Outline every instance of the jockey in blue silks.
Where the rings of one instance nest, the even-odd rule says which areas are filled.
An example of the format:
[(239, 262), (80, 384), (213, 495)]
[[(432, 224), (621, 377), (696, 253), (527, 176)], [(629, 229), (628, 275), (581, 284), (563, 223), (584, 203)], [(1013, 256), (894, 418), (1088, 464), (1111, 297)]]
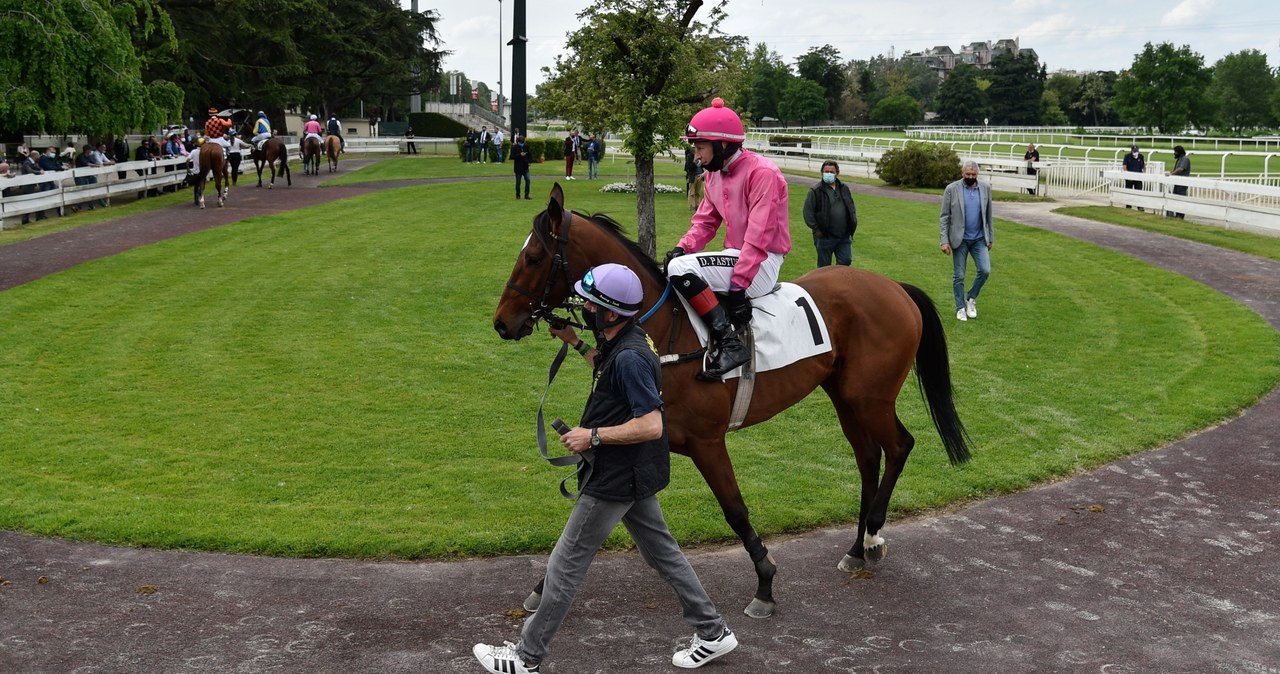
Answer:
[(261, 150), (261, 143), (271, 137), (271, 125), (264, 111), (259, 111), (252, 130), (255, 134), (251, 140), (257, 150)]

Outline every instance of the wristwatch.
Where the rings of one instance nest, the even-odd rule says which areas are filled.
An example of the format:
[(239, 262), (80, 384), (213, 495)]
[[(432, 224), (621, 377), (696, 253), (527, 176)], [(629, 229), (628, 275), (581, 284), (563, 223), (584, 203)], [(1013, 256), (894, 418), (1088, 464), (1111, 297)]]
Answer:
[(598, 432), (598, 428), (592, 428), (590, 436), (590, 448), (596, 448), (601, 444), (601, 440)]

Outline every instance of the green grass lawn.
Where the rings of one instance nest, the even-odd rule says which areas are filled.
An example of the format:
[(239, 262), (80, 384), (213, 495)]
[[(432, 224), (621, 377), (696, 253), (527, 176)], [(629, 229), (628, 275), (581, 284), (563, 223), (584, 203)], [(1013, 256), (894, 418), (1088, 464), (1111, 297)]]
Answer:
[[(98, 260), (0, 294), (0, 485), (0, 528), (120, 544), (288, 555), (421, 558), (545, 551), (555, 542), (569, 507), (555, 487), (564, 472), (544, 465), (534, 443), (534, 414), (556, 344), (543, 330), (518, 343), (500, 341), (491, 328), (492, 313), (534, 214), (543, 208), (554, 173), (534, 176), (536, 201), (507, 199), (509, 183), (480, 181), (399, 188), (195, 233)], [(959, 410), (976, 443), (972, 464), (950, 468), (911, 381), (901, 395), (900, 415), (919, 441), (893, 501), (894, 517), (1017, 490), (1167, 442), (1232, 416), (1270, 390), (1280, 376), (1280, 337), (1248, 309), (1199, 284), (1066, 237), (1005, 222), (978, 320), (962, 324), (950, 318), (950, 261), (937, 251), (937, 206), (861, 196), (854, 264), (920, 285), (944, 308)], [(828, 402), (818, 393), (767, 424), (735, 433), (728, 441), (755, 525), (764, 536), (853, 520), (858, 486), (855, 467)], [(672, 486), (661, 496), (673, 530), (684, 542), (733, 539), (712, 496), (688, 460), (674, 456)], [(599, 183), (561, 181), (575, 211), (603, 211), (634, 228), (634, 196), (599, 193)], [(553, 387), (547, 414), (576, 421), (589, 383), (584, 364), (572, 360)], [(788, 280), (814, 267), (813, 247), (799, 214), (805, 187), (792, 187), (793, 250), (781, 273)], [(682, 195), (658, 195), (659, 247), (673, 243), (689, 222)], [(386, 161), (422, 172), (410, 177), (504, 173), (504, 167), (432, 167), (433, 158)]]

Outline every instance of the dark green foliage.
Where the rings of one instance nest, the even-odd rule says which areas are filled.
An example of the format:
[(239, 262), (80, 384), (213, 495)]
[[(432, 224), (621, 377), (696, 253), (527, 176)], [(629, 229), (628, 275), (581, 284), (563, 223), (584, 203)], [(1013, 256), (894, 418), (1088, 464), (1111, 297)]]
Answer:
[(829, 44), (813, 48), (797, 59), (797, 69), (800, 78), (816, 83), (823, 89), (823, 97), (828, 104), (823, 118), (830, 118), (845, 89), (845, 75), (843, 63), (839, 50)]
[(924, 114), (920, 104), (912, 97), (904, 93), (886, 97), (876, 104), (871, 113), (871, 119), (874, 124), (893, 126), (901, 128), (922, 122)]
[(1212, 79), (1212, 73), (1204, 67), (1203, 56), (1193, 51), (1187, 45), (1177, 48), (1166, 41), (1157, 46), (1147, 42), (1142, 52), (1136, 55), (1132, 66), (1120, 76), (1115, 85), (1115, 107), (1129, 124), (1157, 129), (1164, 134), (1178, 133), (1191, 124), (1202, 121), (1205, 113), (1205, 93)]
[(877, 163), (876, 170), (882, 180), (889, 184), (907, 187), (925, 187), (940, 188), (960, 178), (961, 164), (958, 155), (950, 148), (939, 144), (910, 142), (905, 147), (892, 149), (884, 153)]
[(1011, 53), (1003, 53), (992, 60), (992, 68), (986, 73), (992, 84), (986, 92), (992, 108), (990, 123), (1001, 125), (1035, 125), (1041, 123), (1044, 81), (1047, 77), (1037, 60), (1028, 56), (1016, 56)]
[(447, 138), (465, 136), (466, 125), (449, 117), (436, 113), (420, 113), (409, 113), (409, 124), (414, 130), (415, 136), (424, 137)]
[(937, 112), (942, 121), (950, 124), (969, 125), (981, 124), (990, 114), (990, 106), (986, 93), (978, 85), (979, 69), (969, 64), (960, 64), (955, 67), (949, 77), (940, 87), (937, 102)]
[(0, 128), (7, 131), (58, 134), (82, 132), (105, 134), (155, 126), (181, 111), (183, 95), (171, 73), (145, 74), (145, 61), (134, 48), (133, 35), (146, 35), (161, 49), (173, 50), (177, 44), (167, 15), (150, 0), (46, 0), (42, 1), (6, 0), (0, 6)]

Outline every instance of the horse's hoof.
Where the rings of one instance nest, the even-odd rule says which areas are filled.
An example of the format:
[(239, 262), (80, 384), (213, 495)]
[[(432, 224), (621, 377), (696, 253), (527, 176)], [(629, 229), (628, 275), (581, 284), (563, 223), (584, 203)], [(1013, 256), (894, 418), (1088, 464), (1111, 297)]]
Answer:
[(771, 617), (776, 609), (776, 602), (768, 601), (770, 602), (763, 601), (758, 598), (753, 598), (750, 604), (744, 610), (744, 614), (750, 617), (759, 619)]
[(838, 564), (838, 570), (843, 572), (850, 573), (860, 570), (865, 567), (865, 560), (854, 557), (851, 555), (846, 554)]
[(541, 593), (535, 592), (531, 592), (527, 598), (523, 601), (523, 608), (532, 614), (538, 610), (542, 596)]
[(877, 563), (883, 560), (887, 553), (887, 542), (880, 538), (880, 543), (872, 547), (867, 547), (864, 552), (866, 560), (871, 563)]

